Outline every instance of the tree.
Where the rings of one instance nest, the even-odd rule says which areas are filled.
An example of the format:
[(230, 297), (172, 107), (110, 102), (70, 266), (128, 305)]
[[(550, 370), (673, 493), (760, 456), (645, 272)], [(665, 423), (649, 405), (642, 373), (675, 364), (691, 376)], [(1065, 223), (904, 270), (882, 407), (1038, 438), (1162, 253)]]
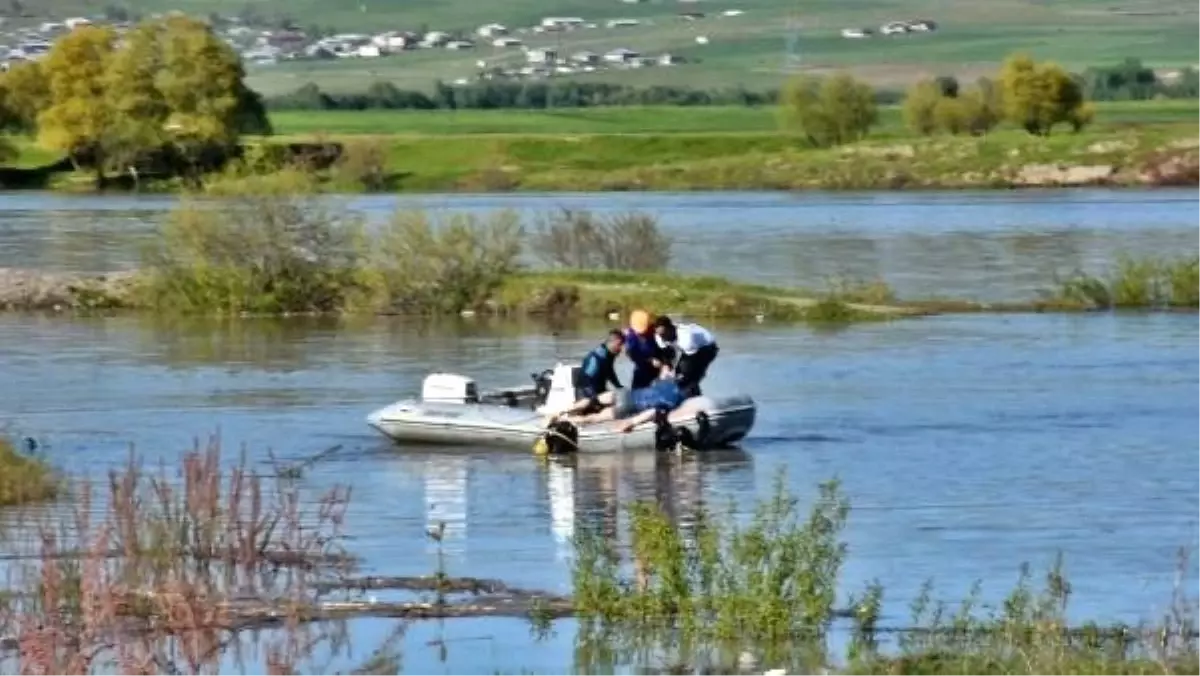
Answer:
[(924, 135), (932, 135), (938, 128), (935, 110), (939, 102), (943, 97), (943, 91), (935, 81), (926, 80), (917, 83), (908, 90), (902, 106), (902, 110), (906, 125), (914, 132)]
[(982, 78), (975, 87), (963, 91), (952, 77), (921, 81), (909, 89), (902, 106), (906, 123), (911, 130), (919, 134), (930, 135), (938, 131), (954, 134), (969, 133), (973, 135), (983, 134), (994, 128), (999, 119), (999, 111), (994, 88), (988, 80)]
[(167, 104), (156, 86), (156, 77), (162, 67), (161, 25), (155, 22), (146, 22), (127, 32), (122, 47), (114, 52), (103, 78), (106, 93), (113, 115), (111, 127), (106, 135), (105, 149), (107, 157), (112, 164), (124, 167), (133, 166), (139, 156), (148, 150), (162, 147), (166, 138), (164, 126), (169, 112)]
[(806, 77), (798, 78), (788, 83), (781, 95), (781, 122), (785, 128), (803, 134), (810, 144), (822, 148), (862, 140), (877, 121), (877, 110), (872, 89), (845, 73), (820, 81)]
[(104, 179), (105, 145), (114, 120), (114, 115), (105, 91), (105, 73), (112, 58), (115, 38), (114, 32), (107, 27), (83, 26), (72, 31), (58, 40), (43, 60), (42, 69), (49, 95), (46, 107), (37, 116), (38, 138), (44, 147), (65, 151), (78, 168), (85, 157), (93, 165), (99, 181)]
[(187, 17), (173, 16), (163, 20), (160, 42), (162, 65), (154, 83), (169, 111), (165, 126), (173, 138), (176, 146), (189, 161), (195, 162), (201, 154), (214, 149), (225, 151), (236, 144), (247, 108), (256, 102), (244, 84), (244, 71), (238, 56), (229, 45), (216, 36), (206, 23)]
[(7, 72), (0, 76), (0, 97), (3, 101), (3, 107), (6, 113), (2, 130), (29, 133), (36, 131), (38, 113), (48, 105), (49, 91), (40, 62), (28, 61), (11, 66)]
[(1006, 60), (1001, 71), (1000, 79), (1005, 117), (1034, 135), (1048, 135), (1056, 124), (1067, 122), (1080, 129), (1086, 123), (1083, 93), (1079, 82), (1057, 64), (1048, 62), (1037, 64), (1028, 55), (1018, 54)]

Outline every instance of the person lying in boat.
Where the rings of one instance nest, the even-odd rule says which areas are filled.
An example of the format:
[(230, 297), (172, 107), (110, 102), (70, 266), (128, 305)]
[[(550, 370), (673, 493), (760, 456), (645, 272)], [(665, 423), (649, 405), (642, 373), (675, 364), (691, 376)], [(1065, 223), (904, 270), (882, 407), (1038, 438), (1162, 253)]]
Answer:
[(615, 363), (624, 345), (624, 334), (618, 329), (613, 329), (609, 333), (605, 341), (587, 353), (582, 362), (580, 372), (579, 397), (591, 399), (607, 391), (607, 386), (611, 383), (617, 390), (623, 387), (616, 375)]
[[(566, 417), (578, 425), (617, 420), (622, 421), (617, 429), (621, 432), (628, 432), (640, 424), (651, 421), (659, 409), (670, 411), (679, 407), (688, 397), (674, 378), (668, 377), (656, 381), (647, 387), (635, 389), (622, 389), (603, 393), (594, 398), (582, 399), (565, 411), (550, 418), (549, 424)], [(593, 413), (585, 413), (596, 405), (604, 407), (600, 411)]]
[(708, 368), (720, 352), (715, 338), (711, 332), (698, 324), (690, 323), (681, 323), (677, 325), (667, 316), (660, 316), (654, 322), (657, 343), (665, 350), (673, 349), (678, 355), (678, 360), (674, 367), (675, 378), (687, 396), (700, 396), (700, 382), (706, 377)]

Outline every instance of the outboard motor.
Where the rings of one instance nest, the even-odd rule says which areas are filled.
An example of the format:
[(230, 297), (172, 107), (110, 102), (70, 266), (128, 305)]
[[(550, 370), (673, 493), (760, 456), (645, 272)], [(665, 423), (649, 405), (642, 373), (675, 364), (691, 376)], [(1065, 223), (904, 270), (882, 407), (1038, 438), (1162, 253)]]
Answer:
[(551, 390), (553, 378), (553, 371), (548, 369), (539, 374), (530, 374), (535, 384), (534, 397), (534, 408), (540, 407), (545, 404)]

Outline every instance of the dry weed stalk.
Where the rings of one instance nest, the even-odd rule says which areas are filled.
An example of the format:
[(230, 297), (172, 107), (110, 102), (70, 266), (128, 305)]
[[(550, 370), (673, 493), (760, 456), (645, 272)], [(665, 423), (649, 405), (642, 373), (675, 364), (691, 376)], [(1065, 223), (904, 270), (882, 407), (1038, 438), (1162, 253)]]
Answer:
[[(15, 592), (0, 607), (0, 632), (16, 638), (6, 643), (21, 674), (83, 674), (114, 667), (126, 673), (196, 673), (212, 666), (245, 625), (238, 612), (247, 604), (299, 609), (309, 598), (311, 582), (345, 575), (352, 560), (340, 545), (350, 490), (335, 487), (309, 507), (296, 482), (283, 478), (268, 479), (248, 470), (244, 451), (235, 467), (223, 469), (219, 444), (215, 438), (183, 455), (177, 477), (163, 469), (155, 475), (147, 474), (133, 455), (123, 469), (109, 472), (107, 499), (101, 519), (93, 519), (93, 486), (87, 479), (73, 482), (74, 518), (45, 518), (37, 526), (37, 557), (15, 561)], [(321, 639), (290, 637), (272, 650), (271, 665), (294, 664)]]

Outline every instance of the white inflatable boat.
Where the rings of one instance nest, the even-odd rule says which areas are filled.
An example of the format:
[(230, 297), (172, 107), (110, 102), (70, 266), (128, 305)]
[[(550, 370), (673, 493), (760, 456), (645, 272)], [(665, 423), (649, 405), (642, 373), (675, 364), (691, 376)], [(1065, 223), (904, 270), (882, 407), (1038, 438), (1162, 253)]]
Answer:
[(745, 437), (755, 423), (756, 403), (747, 395), (692, 397), (674, 410), (628, 432), (617, 431), (618, 422), (609, 421), (577, 426), (560, 423), (547, 435), (546, 419), (577, 401), (578, 366), (559, 364), (552, 370), (533, 375), (534, 385), (480, 393), (474, 380), (457, 374), (433, 373), (425, 378), (420, 399), (402, 400), (368, 414), (366, 423), (398, 443), (504, 447), (529, 451), (541, 438), (549, 442), (550, 452), (617, 452), (626, 450), (665, 449), (681, 445), (694, 450), (728, 447)]

